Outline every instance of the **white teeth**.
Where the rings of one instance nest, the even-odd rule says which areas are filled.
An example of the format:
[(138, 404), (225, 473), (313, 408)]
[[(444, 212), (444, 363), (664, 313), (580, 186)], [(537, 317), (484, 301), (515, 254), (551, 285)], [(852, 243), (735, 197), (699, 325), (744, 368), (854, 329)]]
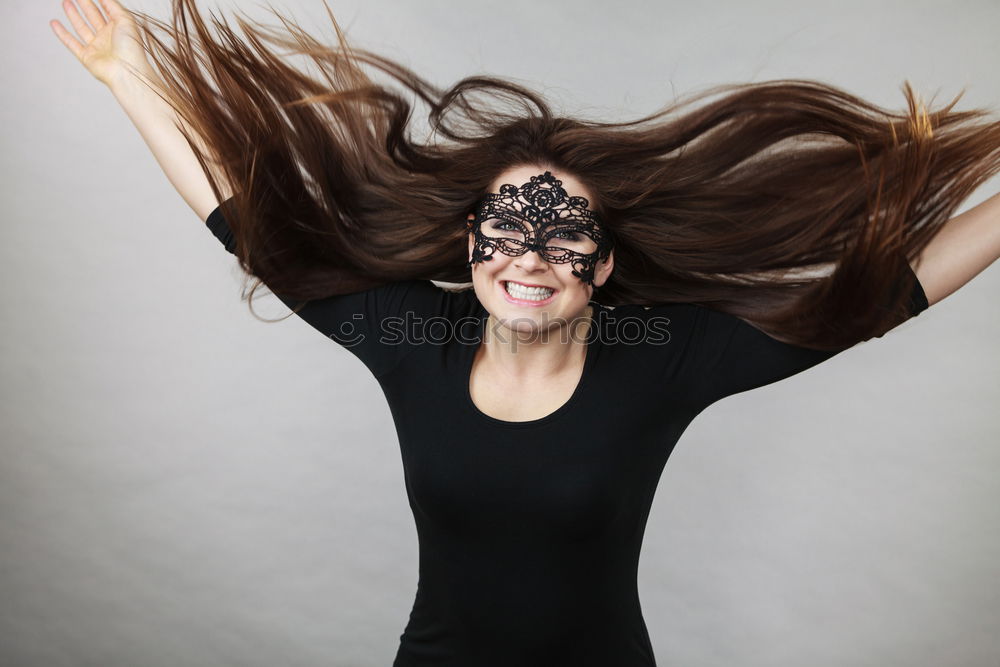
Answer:
[(521, 299), (539, 301), (547, 299), (553, 294), (554, 290), (550, 288), (536, 287), (526, 287), (510, 281), (505, 281), (505, 285), (507, 292), (516, 298)]

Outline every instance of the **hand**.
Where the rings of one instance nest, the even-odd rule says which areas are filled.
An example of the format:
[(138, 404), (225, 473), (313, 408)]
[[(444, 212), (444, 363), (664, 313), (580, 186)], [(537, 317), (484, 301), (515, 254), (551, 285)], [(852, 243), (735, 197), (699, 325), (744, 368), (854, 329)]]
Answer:
[(108, 18), (104, 16), (92, 0), (77, 0), (90, 25), (81, 16), (72, 0), (63, 0), (63, 8), (69, 20), (82, 40), (78, 40), (56, 20), (50, 21), (50, 26), (63, 43), (96, 78), (110, 87), (133, 69), (146, 73), (153, 72), (143, 48), (136, 23), (131, 14), (116, 0), (98, 0)]

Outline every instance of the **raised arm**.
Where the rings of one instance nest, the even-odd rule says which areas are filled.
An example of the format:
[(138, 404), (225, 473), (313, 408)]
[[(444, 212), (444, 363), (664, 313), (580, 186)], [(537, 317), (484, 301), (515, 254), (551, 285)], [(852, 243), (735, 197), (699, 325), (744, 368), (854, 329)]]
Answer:
[(968, 282), (1000, 257), (1000, 192), (980, 204), (951, 219), (934, 237), (921, 254), (914, 270), (926, 293), (928, 303), (932, 305), (946, 297)]
[[(133, 18), (117, 0), (100, 0), (102, 11), (90, 0), (78, 0), (83, 14), (70, 1), (62, 3), (67, 16), (78, 36), (73, 35), (55, 19), (49, 24), (62, 42), (94, 76), (108, 87), (138, 130), (171, 183), (203, 222), (219, 203), (197, 157), (177, 125), (184, 127), (200, 151), (208, 155), (202, 141), (178, 116), (171, 106), (142, 80), (143, 77), (158, 90), (162, 80), (150, 64), (138, 40), (138, 32)], [(231, 197), (232, 189), (218, 172), (209, 165), (213, 176), (223, 189), (222, 198)]]
[[(183, 124), (169, 104), (139, 81), (135, 76), (125, 75), (111, 84), (111, 91), (140, 133), (167, 177), (181, 196), (203, 222), (219, 203), (212, 191), (209, 181), (189, 144), (175, 124)], [(230, 197), (234, 189), (224, 181), (222, 176), (213, 170), (218, 182), (224, 186), (223, 199)], [(158, 76), (151, 72), (146, 75), (154, 79)]]
[[(135, 40), (137, 33), (132, 16), (115, 0), (101, 0), (102, 13), (91, 0), (78, 0), (84, 16), (67, 0), (63, 6), (80, 39), (72, 35), (57, 21), (50, 22), (52, 29), (66, 46), (97, 79), (108, 86), (137, 128), (166, 175), (181, 196), (231, 253), (234, 248), (231, 233), (205, 171), (178, 125), (183, 123), (169, 103), (143, 82), (143, 78), (156, 86), (161, 79), (147, 61), (145, 53)], [(351, 351), (378, 377), (390, 371), (414, 348), (414, 342), (400, 334), (399, 328), (387, 329), (410, 310), (425, 317), (446, 315), (465, 302), (451, 297), (428, 281), (411, 280), (392, 283), (359, 292), (311, 301), (298, 311), (299, 316), (323, 334)], [(229, 189), (222, 191), (222, 202), (232, 197), (232, 187), (213, 169), (216, 182)], [(184, 124), (201, 153), (208, 155), (199, 137)], [(300, 304), (276, 294), (290, 309)]]
[[(694, 306), (690, 336), (688, 369), (694, 404), (703, 407), (728, 396), (770, 384), (802, 372), (833, 357), (841, 351), (827, 351), (797, 346), (776, 340), (741, 319), (723, 312)], [(913, 285), (908, 304), (909, 316), (913, 318), (929, 307), (919, 275)], [(884, 333), (874, 337), (881, 338)], [(913, 271), (907, 266), (907, 272)]]

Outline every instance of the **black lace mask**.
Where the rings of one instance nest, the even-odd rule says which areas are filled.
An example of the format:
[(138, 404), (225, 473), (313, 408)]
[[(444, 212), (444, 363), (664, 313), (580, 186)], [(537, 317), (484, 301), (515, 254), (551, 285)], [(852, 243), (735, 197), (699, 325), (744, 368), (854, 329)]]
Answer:
[(545, 261), (556, 264), (572, 263), (572, 274), (591, 286), (597, 261), (607, 259), (613, 246), (612, 238), (596, 214), (588, 209), (588, 199), (579, 196), (569, 197), (561, 182), (547, 171), (518, 188), (510, 184), (501, 185), (499, 194), (493, 193), (485, 195), (478, 205), (475, 219), (466, 223), (475, 236), (472, 257), (467, 266), (492, 259), (496, 251), (515, 257), (530, 251), (537, 251)]

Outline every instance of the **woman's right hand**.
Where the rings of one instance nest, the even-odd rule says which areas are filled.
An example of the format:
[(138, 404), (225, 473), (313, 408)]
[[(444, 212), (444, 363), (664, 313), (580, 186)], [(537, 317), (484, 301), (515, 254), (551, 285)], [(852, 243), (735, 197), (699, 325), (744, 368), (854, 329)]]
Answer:
[(131, 14), (116, 0), (99, 0), (107, 19), (92, 0), (78, 0), (86, 19), (81, 16), (72, 0), (63, 0), (63, 9), (80, 38), (79, 40), (62, 26), (58, 20), (50, 20), (50, 26), (59, 38), (93, 76), (110, 87), (124, 76), (133, 68), (145, 73), (153, 72), (140, 40), (138, 28)]

